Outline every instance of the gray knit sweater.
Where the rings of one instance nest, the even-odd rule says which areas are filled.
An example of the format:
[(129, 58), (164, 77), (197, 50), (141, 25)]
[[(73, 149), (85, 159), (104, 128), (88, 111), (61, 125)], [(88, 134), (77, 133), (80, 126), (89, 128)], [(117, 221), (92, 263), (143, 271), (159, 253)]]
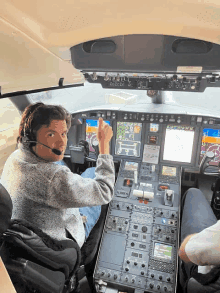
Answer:
[(52, 237), (59, 240), (66, 239), (66, 233), (65, 229), (73, 236), (81, 248), (85, 239), (85, 232), (82, 220), (79, 211), (79, 207), (102, 205), (110, 202), (113, 196), (113, 192), (115, 175), (113, 159), (111, 155), (99, 155), (95, 171), (96, 179), (91, 179), (83, 178), (79, 175), (72, 173), (68, 167), (45, 161), (32, 153), (27, 146), (20, 144), (19, 149), (13, 152), (6, 161), (1, 178), (1, 182), (11, 196), (13, 204), (13, 209), (12, 218), (20, 219), (24, 219), (34, 224), (39, 228)]

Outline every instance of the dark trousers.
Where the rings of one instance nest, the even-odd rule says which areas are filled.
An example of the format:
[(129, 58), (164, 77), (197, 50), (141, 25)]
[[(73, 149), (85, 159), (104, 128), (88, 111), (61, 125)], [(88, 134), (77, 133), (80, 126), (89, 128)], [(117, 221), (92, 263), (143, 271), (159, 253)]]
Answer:
[[(209, 203), (202, 192), (198, 189), (194, 188), (190, 188), (184, 195), (182, 199), (182, 207), (183, 205), (182, 214), (182, 218), (180, 239), (181, 241), (180, 246), (183, 241), (188, 235), (201, 232), (204, 229), (213, 225), (218, 221), (212, 210)], [(197, 265), (190, 263), (184, 263), (183, 261), (182, 266), (183, 266), (180, 270), (180, 276), (182, 273), (182, 282), (185, 283), (190, 277), (192, 271)], [(181, 283), (181, 276), (180, 281)]]

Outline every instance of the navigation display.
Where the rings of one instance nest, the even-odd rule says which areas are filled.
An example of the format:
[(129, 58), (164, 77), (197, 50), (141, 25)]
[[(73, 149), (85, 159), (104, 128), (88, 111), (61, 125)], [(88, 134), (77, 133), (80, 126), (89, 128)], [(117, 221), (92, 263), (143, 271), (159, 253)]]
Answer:
[(154, 250), (154, 257), (155, 257), (165, 260), (172, 260), (172, 246), (163, 244), (161, 243), (155, 243)]
[(193, 147), (194, 135), (194, 127), (186, 126), (178, 126), (168, 125), (166, 129), (165, 141), (163, 157), (163, 160), (182, 162), (187, 163), (191, 163), (192, 151)]
[(167, 166), (163, 166), (162, 169), (162, 175), (164, 176), (168, 176), (175, 177), (176, 175), (176, 170), (178, 170), (174, 167)]
[(200, 153), (200, 158), (199, 165), (204, 155), (207, 151), (211, 151), (215, 154), (215, 158), (208, 164), (212, 165), (216, 165), (217, 166), (220, 160), (220, 129), (213, 129), (207, 128), (203, 129), (202, 143)]
[(140, 157), (141, 136), (142, 130), (142, 125), (141, 123), (123, 122), (117, 122), (117, 132), (116, 137), (115, 154), (118, 155), (132, 156), (136, 157)]
[[(89, 149), (92, 153), (93, 152), (95, 151), (93, 147), (92, 146), (93, 142), (98, 143), (97, 136), (98, 120), (87, 119), (86, 122), (86, 140), (89, 144)], [(110, 125), (110, 121), (103, 121), (106, 123)]]

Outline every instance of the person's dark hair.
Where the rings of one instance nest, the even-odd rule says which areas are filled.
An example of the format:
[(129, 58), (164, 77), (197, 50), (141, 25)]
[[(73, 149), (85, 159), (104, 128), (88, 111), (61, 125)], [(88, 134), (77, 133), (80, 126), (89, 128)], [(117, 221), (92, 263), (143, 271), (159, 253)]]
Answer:
[[(52, 120), (65, 120), (67, 125), (67, 129), (69, 130), (71, 126), (71, 116), (69, 112), (64, 108), (62, 106), (54, 105), (46, 105), (43, 103), (38, 103), (30, 105), (29, 106), (25, 108), (24, 112), (23, 112), (19, 128), (19, 135), (17, 138), (17, 142), (22, 142), (22, 138), (27, 137), (28, 140), (32, 140), (35, 141), (36, 139), (36, 134), (39, 129), (43, 126), (49, 126)], [(31, 143), (30, 146), (31, 147), (37, 144)]]

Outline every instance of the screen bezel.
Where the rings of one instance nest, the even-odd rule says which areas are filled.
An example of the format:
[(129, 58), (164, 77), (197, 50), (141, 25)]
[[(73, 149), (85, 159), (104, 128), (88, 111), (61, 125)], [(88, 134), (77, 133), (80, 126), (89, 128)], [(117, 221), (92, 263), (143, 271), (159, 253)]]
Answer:
[[(142, 159), (143, 151), (143, 146), (144, 144), (142, 143), (144, 136), (143, 134), (145, 130), (144, 127), (145, 127), (144, 123), (137, 121), (127, 121), (117, 120), (119, 121), (115, 121), (115, 128), (114, 145), (114, 157), (121, 158), (119, 159), (129, 158), (129, 161), (136, 160), (140, 160)], [(125, 123), (138, 123), (142, 125), (141, 130), (140, 148), (140, 156), (134, 156), (120, 155), (115, 153), (116, 142), (117, 132), (117, 124), (118, 122)]]
[[(200, 164), (199, 159), (200, 161), (200, 156), (202, 141), (203, 131), (205, 128), (208, 129), (220, 129), (220, 125), (205, 125), (201, 126), (201, 131), (199, 137), (198, 153), (196, 157), (196, 166), (199, 166)], [(211, 165), (211, 167), (215, 167), (217, 165)]]
[[(196, 157), (198, 145), (199, 133), (199, 128), (195, 126), (193, 126), (189, 124), (178, 125), (176, 124), (166, 123), (168, 124), (163, 125), (163, 129), (162, 140), (160, 156), (160, 163), (165, 164), (176, 165), (174, 164), (185, 166), (195, 166), (196, 161)], [(166, 130), (168, 125), (177, 126), (193, 127), (194, 129), (194, 137), (192, 149), (191, 162), (189, 163), (177, 161), (163, 160), (163, 156), (164, 152), (165, 142)]]
[[(100, 119), (97, 117), (84, 117), (83, 120), (83, 125), (82, 123), (83, 129), (83, 134), (82, 134), (84, 138), (82, 138), (82, 139), (86, 140), (86, 120), (93, 120), (97, 121)], [(105, 119), (103, 118), (104, 123), (105, 121), (109, 121), (110, 122), (110, 126), (113, 128), (112, 126), (113, 122), (113, 120), (111, 119)], [(112, 146), (112, 138), (109, 144), (110, 150), (109, 148), (109, 152), (111, 155)], [(93, 154), (94, 154), (94, 153), (90, 151), (90, 155)], [(81, 138), (80, 137), (79, 141), (81, 139)]]

